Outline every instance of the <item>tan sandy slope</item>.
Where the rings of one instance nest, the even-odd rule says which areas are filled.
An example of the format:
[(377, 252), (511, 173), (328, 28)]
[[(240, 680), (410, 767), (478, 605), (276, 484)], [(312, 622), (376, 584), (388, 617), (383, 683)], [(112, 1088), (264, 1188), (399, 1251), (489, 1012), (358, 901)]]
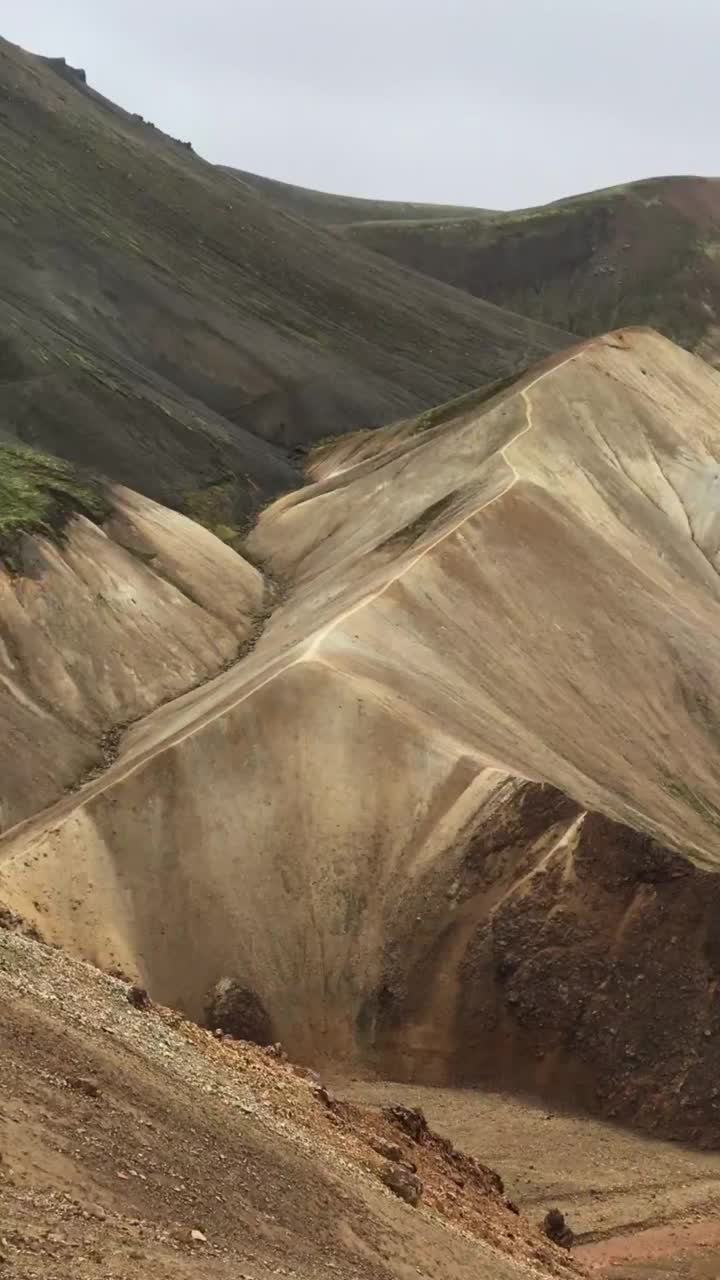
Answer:
[(110, 492), (111, 515), (103, 529), (82, 516), (75, 516), (60, 545), (36, 535), (23, 538), (17, 573), (0, 564), (0, 719), (3, 741), (0, 777), (0, 830), (53, 801), (84, 772), (103, 761), (98, 739), (117, 725), (137, 718), (233, 661), (264, 604), (265, 587), (260, 573), (196, 522), (118, 486)]
[[(103, 964), (118, 963), (144, 980), (156, 997), (199, 1014), (209, 985), (224, 973), (236, 974), (263, 998), (279, 1035), (296, 1055), (355, 1055), (373, 1047), (376, 1019), (404, 984), (401, 942), (425, 928), (440, 938), (463, 908), (457, 888), (469, 845), (482, 837), (485, 822), (513, 821), (526, 779), (557, 788), (577, 802), (532, 835), (538, 851), (574, 846), (586, 806), (648, 832), (710, 869), (720, 862), (720, 790), (717, 767), (720, 672), (717, 496), (720, 485), (720, 375), (650, 331), (625, 331), (585, 344), (541, 367), (494, 400), (426, 432), (391, 430), (371, 458), (352, 467), (342, 444), (336, 473), (325, 455), (325, 479), (274, 504), (261, 518), (248, 548), (288, 589), (253, 653), (215, 680), (154, 712), (126, 733), (117, 762), (85, 790), (6, 835), (1, 844), (0, 896), (40, 924), (45, 935)], [(453, 991), (438, 989), (438, 1017), (444, 1016)]]

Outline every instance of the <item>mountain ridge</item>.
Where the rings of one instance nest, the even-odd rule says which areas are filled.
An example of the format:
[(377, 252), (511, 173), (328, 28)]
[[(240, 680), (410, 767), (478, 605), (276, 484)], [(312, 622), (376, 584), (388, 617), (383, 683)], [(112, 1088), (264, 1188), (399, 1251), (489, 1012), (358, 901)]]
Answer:
[[(597, 848), (601, 867), (627, 866), (638, 910), (647, 915), (642, 875), (672, 879), (678, 854), (701, 875), (717, 869), (720, 794), (713, 766), (720, 658), (711, 639), (720, 602), (712, 492), (720, 463), (713, 452), (720, 374), (648, 330), (623, 330), (557, 355), (490, 400), (425, 430), (389, 428), (372, 436), (375, 452), (334, 475), (327, 455), (325, 478), (265, 509), (248, 543), (248, 556), (285, 586), (251, 653), (221, 675), (153, 712), (122, 735), (116, 762), (83, 790), (8, 831), (0, 841), (0, 897), (52, 940), (104, 966), (119, 966), (167, 1002), (201, 1018), (209, 988), (227, 974), (255, 992), (291, 1053), (307, 1061), (327, 1058), (420, 1079), (484, 1078), (499, 1017), (511, 1056), (528, 1040), (524, 1021), (562, 1000), (563, 968), (555, 966), (556, 938), (525, 954), (518, 928), (557, 887), (559, 920), (575, 910), (568, 886), (587, 874)], [(636, 1108), (617, 1057), (603, 1056), (570, 1013), (558, 1026), (557, 1072), (538, 1087), (561, 1091), (590, 1052), (583, 1105)], [(666, 1131), (691, 1136), (697, 1112), (681, 1108), (688, 1091), (663, 1077), (672, 1064), (653, 1058), (647, 1068), (669, 1099), (655, 1115)], [(700, 1019), (686, 1047), (712, 1072), (716, 1050)], [(641, 987), (628, 987), (623, 1037), (647, 1018)], [(715, 959), (701, 950), (691, 972), (701, 1000)], [(529, 972), (528, 1009), (498, 962)], [(604, 1063), (604, 1093), (592, 1067), (592, 1054)], [(517, 1087), (539, 1086), (518, 1069)]]
[(299, 207), (319, 223), (419, 272), (585, 337), (617, 327), (647, 324), (714, 363), (719, 361), (720, 277), (717, 266), (720, 238), (720, 179), (687, 175), (648, 178), (560, 198), (547, 204), (510, 211), (406, 205), (396, 202), (355, 202), (245, 174), (243, 180), (268, 193), (280, 207)]

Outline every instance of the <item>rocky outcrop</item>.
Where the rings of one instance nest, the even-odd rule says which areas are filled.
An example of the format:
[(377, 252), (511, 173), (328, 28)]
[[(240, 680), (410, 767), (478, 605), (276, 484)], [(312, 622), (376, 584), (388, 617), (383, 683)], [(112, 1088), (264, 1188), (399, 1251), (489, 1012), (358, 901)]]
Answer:
[(76, 68), (68, 64), (64, 57), (55, 57), (39, 56), (39, 60), (45, 65), (62, 77), (70, 82), (85, 85), (87, 81), (86, 71), (81, 68)]
[(560, 793), (525, 782), (520, 787), (515, 819), (468, 842), (460, 872), (453, 881), (451, 904), (393, 946), (382, 986), (383, 997), (374, 1001), (370, 1054), (390, 1078), (445, 1084), (498, 1083), (703, 1145), (720, 1146), (720, 1102), (715, 1080), (720, 1072), (720, 1030), (715, 994), (718, 982), (717, 918), (720, 914), (720, 880), (644, 834), (579, 808)]

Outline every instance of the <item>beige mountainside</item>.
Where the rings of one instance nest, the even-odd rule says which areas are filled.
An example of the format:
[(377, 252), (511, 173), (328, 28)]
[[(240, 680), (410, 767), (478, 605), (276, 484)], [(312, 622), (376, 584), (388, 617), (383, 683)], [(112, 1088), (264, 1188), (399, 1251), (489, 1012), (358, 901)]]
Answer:
[[(266, 509), (248, 543), (251, 559), (267, 566), (286, 591), (253, 652), (216, 679), (159, 708), (126, 731), (116, 763), (80, 791), (7, 833), (0, 843), (0, 897), (39, 926), (45, 936), (104, 966), (120, 964), (162, 1000), (201, 1015), (207, 990), (223, 974), (235, 975), (261, 996), (279, 1037), (296, 1056), (371, 1057), (384, 1049), (398, 1069), (392, 1022), (408, 993), (422, 988), (425, 1006), (414, 1010), (400, 1055), (403, 1072), (447, 1070), (455, 1018), (472, 982), (472, 948), (511, 892), (523, 895), (533, 875), (553, 871), (543, 920), (581, 872), (604, 858), (609, 842), (588, 810), (678, 850), (700, 868), (716, 869), (720, 860), (720, 787), (717, 768), (720, 672), (717, 492), (720, 488), (720, 374), (650, 331), (624, 331), (581, 345), (533, 371), (495, 399), (424, 432), (404, 427), (375, 435), (370, 456), (352, 465), (346, 440), (321, 460), (325, 478)], [(216, 573), (222, 601), (241, 602), (237, 639), (260, 588), (244, 566)], [(505, 863), (484, 874), (500, 848)]]
[(0, 565), (0, 721), (3, 726), (3, 762), (0, 780), (0, 830), (55, 800), (85, 772), (103, 762), (99, 739), (119, 724), (138, 718), (234, 661), (264, 605), (265, 589), (260, 573), (198, 524), (124, 488), (114, 487), (108, 494), (112, 514), (102, 528), (80, 515), (73, 519), (60, 545), (40, 536), (26, 536), (20, 545), (18, 573)]

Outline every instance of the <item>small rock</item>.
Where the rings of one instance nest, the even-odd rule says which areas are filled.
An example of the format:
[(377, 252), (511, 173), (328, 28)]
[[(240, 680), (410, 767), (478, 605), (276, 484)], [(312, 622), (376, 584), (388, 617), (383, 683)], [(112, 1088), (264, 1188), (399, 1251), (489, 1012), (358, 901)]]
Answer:
[(332, 1110), (336, 1107), (337, 1101), (332, 1093), (323, 1085), (318, 1085), (313, 1090), (314, 1096), (327, 1107)]
[(400, 1146), (387, 1141), (381, 1138), (378, 1138), (370, 1143), (372, 1149), (389, 1161), (397, 1163), (401, 1161), (403, 1157), (403, 1153)]
[(101, 1090), (97, 1081), (93, 1077), (85, 1076), (74, 1077), (69, 1078), (67, 1083), (73, 1089), (83, 1093), (90, 1097), (96, 1098), (100, 1096)]
[(190, 1238), (193, 1243), (207, 1243), (207, 1237), (203, 1232), (196, 1228), (195, 1228), (190, 1231)]
[(272, 1020), (261, 998), (254, 989), (244, 986), (239, 979), (227, 976), (219, 979), (207, 994), (205, 1008), (205, 1022), (208, 1027), (219, 1029), (236, 1040), (247, 1041), (262, 1046), (274, 1044), (275, 1038)]
[(150, 1007), (150, 999), (146, 989), (134, 984), (128, 989), (127, 998), (129, 1003), (138, 1009), (146, 1009)]
[(574, 1233), (568, 1225), (561, 1211), (554, 1207), (547, 1213), (540, 1227), (547, 1237), (559, 1246), (569, 1250), (572, 1246), (574, 1241)]
[(402, 1105), (395, 1105), (383, 1108), (383, 1113), (385, 1117), (402, 1129), (416, 1142), (420, 1143), (424, 1141), (429, 1132), (427, 1121), (422, 1110), (418, 1108), (408, 1108)]
[(406, 1166), (391, 1164), (381, 1172), (381, 1178), (385, 1185), (396, 1195), (414, 1207), (418, 1205), (423, 1193), (423, 1184), (417, 1175)]

